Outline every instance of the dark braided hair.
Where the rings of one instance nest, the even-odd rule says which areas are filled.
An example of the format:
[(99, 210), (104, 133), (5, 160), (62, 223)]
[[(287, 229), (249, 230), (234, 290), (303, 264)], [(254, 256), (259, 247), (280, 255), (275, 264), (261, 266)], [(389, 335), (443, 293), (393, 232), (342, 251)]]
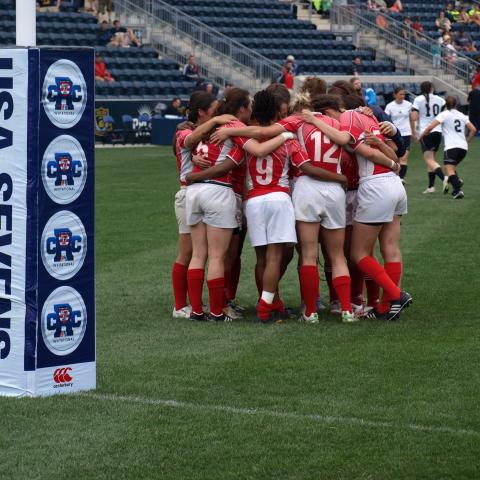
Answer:
[(424, 81), (426, 82), (422, 82), (420, 86), (421, 94), (424, 94), (426, 99), (426, 102), (429, 103), (429, 95), (433, 90), (433, 86), (432, 82), (428, 81)]
[(279, 109), (278, 103), (274, 94), (267, 90), (263, 90), (256, 93), (253, 100), (253, 108), (252, 115), (255, 120), (261, 125), (269, 125), (277, 116)]

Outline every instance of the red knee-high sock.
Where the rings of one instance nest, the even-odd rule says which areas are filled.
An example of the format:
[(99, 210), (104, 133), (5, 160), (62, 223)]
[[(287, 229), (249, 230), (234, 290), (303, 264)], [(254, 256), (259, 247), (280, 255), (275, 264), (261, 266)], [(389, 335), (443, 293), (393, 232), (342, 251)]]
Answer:
[(299, 276), (300, 274), (300, 282), (302, 295), (306, 308), (306, 316), (310, 316), (311, 314), (316, 312), (316, 302), (318, 294), (319, 288), (319, 278), (318, 269), (317, 265), (304, 265), (300, 267)]
[(332, 276), (332, 272), (331, 267), (324, 267), (324, 272), (329, 291), (329, 299), (330, 303), (337, 300), (337, 296), (334, 286), (333, 288)]
[(222, 315), (223, 305), (223, 296), (225, 280), (224, 281), (224, 277), (213, 279), (211, 280), (207, 280), (207, 284), (209, 291), (209, 295), (210, 309), (211, 313), (217, 316)]
[(332, 283), (338, 298), (341, 304), (342, 311), (348, 311), (351, 313), (352, 311), (350, 299), (351, 295), (351, 280), (350, 276), (341, 276), (333, 278)]
[[(386, 262), (384, 265), (384, 269), (394, 283), (398, 286), (400, 286), (400, 282), (402, 273), (402, 262)], [(380, 305), (378, 309), (380, 313), (383, 313), (389, 309), (390, 305), (390, 298), (386, 292), (383, 292), (382, 299)]]
[(189, 269), (187, 273), (188, 289), (188, 294), (191, 304), (193, 313), (199, 314), (203, 313), (202, 302), (202, 296), (204, 277), (204, 269)]
[(367, 293), (367, 306), (374, 308), (378, 306), (379, 301), (380, 289), (379, 285), (371, 278), (368, 275), (364, 277)]
[(188, 288), (187, 277), (187, 266), (179, 263), (174, 263), (172, 271), (172, 282), (175, 304), (175, 309), (179, 310), (187, 305), (187, 292)]
[(364, 279), (364, 275), (353, 262), (349, 262), (348, 267), (350, 272), (351, 282), (351, 303), (358, 305), (362, 305), (363, 301)]
[(241, 270), (241, 257), (238, 257), (235, 261), (232, 267), (230, 283), (229, 291), (227, 291), (227, 296), (229, 300), (233, 300), (236, 296)]
[(384, 269), (373, 257), (369, 256), (365, 256), (358, 262), (358, 266), (363, 273), (371, 278), (386, 292), (387, 292), (391, 299), (396, 299), (400, 298), (400, 291), (399, 287), (395, 285), (388, 275)]

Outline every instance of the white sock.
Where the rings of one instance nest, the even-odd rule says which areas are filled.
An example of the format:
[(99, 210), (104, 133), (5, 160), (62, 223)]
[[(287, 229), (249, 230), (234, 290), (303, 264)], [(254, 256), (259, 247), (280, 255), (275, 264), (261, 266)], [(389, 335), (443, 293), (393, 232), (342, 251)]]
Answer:
[(261, 299), (265, 301), (268, 304), (272, 304), (274, 299), (275, 293), (271, 293), (266, 291), (262, 291)]

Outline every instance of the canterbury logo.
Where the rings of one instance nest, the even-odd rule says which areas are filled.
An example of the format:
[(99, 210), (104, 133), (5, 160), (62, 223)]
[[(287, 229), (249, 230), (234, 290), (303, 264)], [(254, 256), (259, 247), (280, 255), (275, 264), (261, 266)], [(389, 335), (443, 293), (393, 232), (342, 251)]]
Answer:
[(65, 368), (59, 368), (54, 371), (53, 380), (54, 378), (55, 383), (59, 384), (62, 383), (70, 382), (74, 379), (73, 378), (69, 373), (73, 369), (69, 367)]

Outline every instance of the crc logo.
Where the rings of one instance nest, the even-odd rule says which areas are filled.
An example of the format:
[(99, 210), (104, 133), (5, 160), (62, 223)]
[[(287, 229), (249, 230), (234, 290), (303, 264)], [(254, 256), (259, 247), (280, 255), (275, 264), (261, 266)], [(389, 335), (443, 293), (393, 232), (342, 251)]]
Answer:
[(65, 368), (58, 368), (54, 371), (53, 378), (53, 379), (56, 384), (54, 387), (55, 388), (61, 387), (72, 386), (73, 377), (69, 374), (72, 370), (71, 366)]
[(42, 179), (46, 192), (53, 201), (59, 204), (67, 204), (76, 200), (80, 195), (85, 187), (87, 176), (87, 163), (85, 154), (79, 142), (74, 138), (68, 135), (63, 135), (51, 141), (44, 154), (42, 164)]
[(49, 274), (55, 278), (61, 280), (67, 280), (73, 277), (82, 267), (87, 253), (87, 237), (85, 229), (79, 217), (68, 211), (61, 211), (50, 218), (43, 231), (41, 242), (41, 254), (44, 265)]
[(64, 286), (54, 290), (46, 300), (42, 310), (41, 326), (43, 339), (45, 344), (50, 351), (56, 355), (62, 356), (72, 353), (78, 346), (82, 340), (86, 329), (87, 321), (87, 316), (85, 304), (80, 294), (73, 288)]
[(85, 109), (87, 96), (85, 80), (79, 68), (73, 61), (62, 59), (53, 63), (49, 68), (46, 74), (43, 85), (43, 101), (45, 112), (53, 124), (60, 128), (64, 129), (73, 127), (80, 119)]

